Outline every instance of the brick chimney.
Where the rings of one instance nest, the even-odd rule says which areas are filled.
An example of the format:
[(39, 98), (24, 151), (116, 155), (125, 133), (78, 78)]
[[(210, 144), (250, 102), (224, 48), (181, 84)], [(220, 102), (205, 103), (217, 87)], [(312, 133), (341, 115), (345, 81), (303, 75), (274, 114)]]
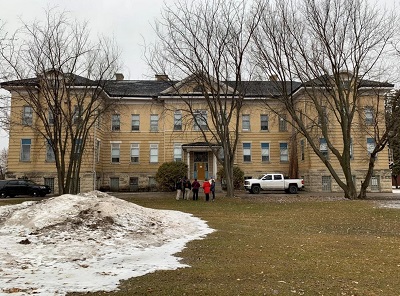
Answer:
[(169, 79), (168, 75), (166, 74), (156, 74), (155, 77), (156, 80), (159, 81), (168, 81)]
[(120, 80), (124, 80), (124, 75), (121, 73), (115, 73), (115, 80), (120, 81)]

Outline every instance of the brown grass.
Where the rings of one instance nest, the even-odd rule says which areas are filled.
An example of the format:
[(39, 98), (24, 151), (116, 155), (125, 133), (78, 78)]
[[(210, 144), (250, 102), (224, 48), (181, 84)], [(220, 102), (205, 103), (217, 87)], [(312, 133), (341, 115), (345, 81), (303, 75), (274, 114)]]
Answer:
[[(112, 293), (89, 293), (89, 295), (399, 295), (400, 287), (400, 210), (377, 208), (374, 201), (349, 201), (338, 198), (316, 198), (312, 199), (299, 197), (295, 198), (285, 195), (273, 197), (264, 194), (256, 195), (246, 195), (235, 199), (219, 198), (215, 203), (200, 201), (175, 201), (172, 194), (158, 194), (151, 195), (124, 195), (125, 199), (147, 207), (179, 210), (191, 213), (207, 221), (209, 226), (217, 230), (202, 240), (192, 241), (178, 256), (183, 257), (182, 261), (192, 267), (169, 271), (160, 271), (121, 282), (120, 291)], [(69, 295), (83, 295), (75, 292)]]

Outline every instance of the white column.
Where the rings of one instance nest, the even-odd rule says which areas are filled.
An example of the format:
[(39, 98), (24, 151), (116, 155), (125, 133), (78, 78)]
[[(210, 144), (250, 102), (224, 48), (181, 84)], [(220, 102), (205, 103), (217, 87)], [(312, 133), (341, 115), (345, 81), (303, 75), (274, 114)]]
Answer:
[(188, 165), (187, 178), (190, 179), (191, 179), (190, 172), (190, 152), (188, 149), (186, 157), (187, 159), (187, 167)]
[(217, 158), (213, 152), (213, 178), (216, 179), (217, 179)]

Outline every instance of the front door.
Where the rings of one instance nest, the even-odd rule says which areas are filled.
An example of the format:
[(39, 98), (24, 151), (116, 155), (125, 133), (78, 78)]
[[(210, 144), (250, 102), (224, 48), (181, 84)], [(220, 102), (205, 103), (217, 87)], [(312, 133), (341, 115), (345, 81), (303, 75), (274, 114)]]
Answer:
[(205, 179), (206, 163), (196, 163), (197, 165), (197, 179), (199, 180), (203, 180)]
[(199, 180), (205, 180), (205, 178), (208, 178), (208, 152), (194, 152), (194, 178), (196, 178)]

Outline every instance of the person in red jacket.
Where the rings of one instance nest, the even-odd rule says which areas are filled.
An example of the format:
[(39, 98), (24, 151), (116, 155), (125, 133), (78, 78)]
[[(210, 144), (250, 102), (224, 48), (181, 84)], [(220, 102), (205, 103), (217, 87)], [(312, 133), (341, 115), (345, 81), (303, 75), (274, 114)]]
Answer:
[(206, 201), (209, 201), (210, 188), (211, 186), (207, 178), (206, 178), (204, 182), (203, 183), (202, 187), (204, 191), (206, 199)]

